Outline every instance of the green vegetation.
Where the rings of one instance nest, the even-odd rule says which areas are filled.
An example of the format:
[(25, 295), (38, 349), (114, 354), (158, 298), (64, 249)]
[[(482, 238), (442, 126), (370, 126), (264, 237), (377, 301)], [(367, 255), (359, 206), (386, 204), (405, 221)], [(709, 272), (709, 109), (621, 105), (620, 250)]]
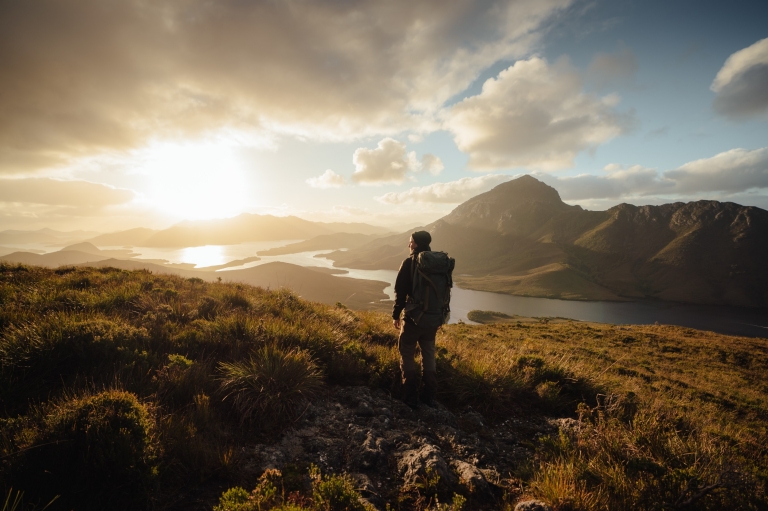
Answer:
[[(59, 495), (49, 509), (166, 509), (177, 505), (177, 494), (190, 491), (213, 507), (222, 490), (228, 488), (215, 508), (221, 511), (261, 509), (364, 509), (348, 476), (301, 469), (299, 475), (265, 472), (255, 488), (240, 476), (240, 454), (246, 444), (271, 442), (299, 416), (308, 399), (321, 399), (324, 385), (367, 385), (399, 393), (399, 371), (395, 332), (387, 315), (307, 302), (287, 292), (110, 268), (63, 268), (55, 270), (0, 264), (0, 488), (10, 510), (21, 493), (33, 497), (23, 509), (41, 508)], [(536, 439), (536, 456), (508, 477), (529, 496), (546, 500), (558, 509), (767, 509), (768, 423), (768, 342), (763, 339), (743, 339), (665, 326), (623, 327), (577, 323), (516, 322), (481, 326), (450, 325), (438, 335), (439, 399), (458, 412), (470, 405), (494, 424), (523, 413), (567, 417), (559, 434)], [(425, 495), (406, 501), (415, 508), (450, 508)], [(453, 509), (464, 505), (461, 495), (454, 497)]]

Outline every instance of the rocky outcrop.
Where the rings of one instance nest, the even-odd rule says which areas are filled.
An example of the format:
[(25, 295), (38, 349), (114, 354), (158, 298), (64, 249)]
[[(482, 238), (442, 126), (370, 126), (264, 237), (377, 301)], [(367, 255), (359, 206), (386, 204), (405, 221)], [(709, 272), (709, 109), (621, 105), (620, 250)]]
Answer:
[(509, 475), (531, 458), (536, 436), (557, 431), (557, 423), (543, 418), (523, 417), (511, 419), (500, 425), (490, 425), (478, 412), (468, 409), (457, 415), (440, 405), (435, 409), (422, 407), (415, 411), (380, 390), (363, 387), (343, 387), (335, 390), (324, 400), (317, 401), (310, 405), (297, 423), (273, 443), (252, 445), (241, 454), (240, 464), (246, 478), (253, 480), (270, 467), (285, 470), (293, 466), (299, 468), (314, 464), (326, 472), (346, 472), (352, 477), (366, 501), (383, 510), (386, 503), (396, 502), (405, 494), (423, 494), (434, 490), (442, 502), (449, 501), (454, 493), (465, 495), (473, 508), (493, 508), (503, 496), (520, 494), (520, 489)]

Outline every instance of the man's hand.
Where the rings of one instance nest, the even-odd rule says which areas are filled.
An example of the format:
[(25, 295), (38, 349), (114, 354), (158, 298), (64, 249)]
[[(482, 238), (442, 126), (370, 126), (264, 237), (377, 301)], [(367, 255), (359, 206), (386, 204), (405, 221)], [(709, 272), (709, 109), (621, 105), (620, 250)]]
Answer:
[(393, 327), (398, 330), (400, 329), (401, 325), (401, 323), (399, 319), (393, 319)]

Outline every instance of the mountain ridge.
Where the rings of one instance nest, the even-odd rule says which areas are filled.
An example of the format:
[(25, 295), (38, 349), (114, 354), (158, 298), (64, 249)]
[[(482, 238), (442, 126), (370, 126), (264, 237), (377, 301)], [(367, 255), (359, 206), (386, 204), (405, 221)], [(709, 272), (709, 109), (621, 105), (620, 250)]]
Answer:
[[(768, 307), (768, 270), (763, 263), (768, 260), (768, 212), (756, 207), (707, 200), (651, 206), (617, 205), (605, 211), (590, 211), (564, 203), (555, 189), (528, 175), (504, 183), (461, 204), (446, 216), (426, 226), (433, 236), (432, 249), (448, 251), (457, 260), (455, 281), (464, 288), (538, 297), (590, 300), (621, 300), (654, 299), (679, 302), (759, 307)], [(406, 246), (410, 233), (400, 233), (345, 252), (337, 251), (327, 255), (338, 266), (369, 269), (396, 269), (408, 253)]]

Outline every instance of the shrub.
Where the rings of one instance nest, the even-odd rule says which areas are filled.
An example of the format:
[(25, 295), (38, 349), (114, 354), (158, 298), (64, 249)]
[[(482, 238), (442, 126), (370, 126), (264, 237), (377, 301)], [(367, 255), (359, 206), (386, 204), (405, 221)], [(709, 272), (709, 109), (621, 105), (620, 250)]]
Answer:
[(78, 397), (49, 406), (30, 442), (16, 459), (11, 471), (19, 487), (33, 490), (36, 496), (48, 499), (60, 494), (60, 503), (68, 509), (136, 509), (143, 506), (156, 473), (156, 451), (153, 432), (154, 428), (149, 412), (134, 394), (116, 390), (109, 390), (100, 393)]
[[(348, 475), (322, 475), (319, 469), (314, 465), (310, 467), (309, 475), (312, 485), (312, 491), (311, 500), (296, 493), (292, 493), (286, 498), (283, 483), (283, 474), (278, 470), (272, 469), (265, 471), (255, 489), (250, 493), (240, 487), (231, 488), (223, 493), (218, 504), (213, 511), (303, 511), (309, 509), (316, 511), (373, 511), (373, 507), (364, 503), (360, 500), (360, 494), (355, 490), (354, 485)], [(306, 504), (312, 507), (306, 507), (302, 504)]]
[(50, 393), (51, 388), (56, 388), (79, 375), (87, 375), (93, 381), (107, 381), (112, 379), (117, 370), (130, 370), (136, 363), (145, 364), (144, 347), (148, 341), (146, 330), (126, 325), (120, 320), (112, 321), (98, 317), (80, 317), (61, 313), (48, 315), (34, 322), (27, 322), (7, 328), (0, 336), (0, 397), (7, 406), (19, 405), (23, 408), (27, 406), (27, 401), (43, 392)]
[(320, 511), (370, 511), (372, 508), (360, 501), (360, 494), (355, 490), (354, 485), (351, 480), (346, 474), (342, 475), (322, 475), (316, 466), (312, 466), (310, 470), (310, 477), (312, 481), (313, 499), (316, 509)]
[[(225, 394), (223, 399), (231, 401), (242, 422), (255, 420), (259, 415), (264, 420), (270, 420), (278, 424), (292, 420), (300, 404), (315, 396), (322, 386), (322, 374), (308, 353), (297, 349), (286, 351), (273, 347), (264, 347), (246, 360), (219, 364), (221, 391)], [(264, 427), (271, 425), (263, 422)]]

